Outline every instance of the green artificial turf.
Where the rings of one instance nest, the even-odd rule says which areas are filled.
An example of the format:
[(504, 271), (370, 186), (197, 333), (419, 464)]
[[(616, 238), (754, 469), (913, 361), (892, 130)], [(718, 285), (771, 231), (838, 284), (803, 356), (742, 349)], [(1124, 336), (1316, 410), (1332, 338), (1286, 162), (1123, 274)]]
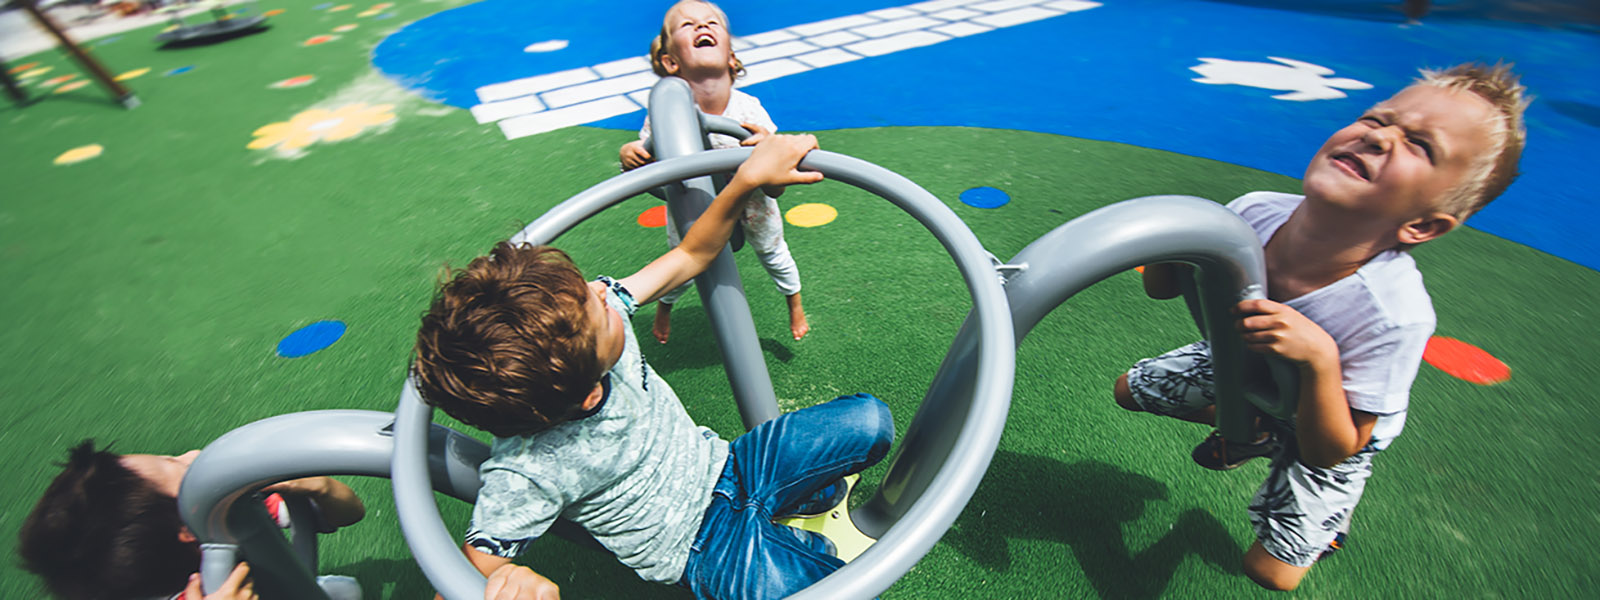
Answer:
[[(512, 141), (460, 110), (423, 101), (372, 73), (367, 55), (383, 34), (451, 4), (404, 4), (385, 22), (310, 10), (307, 0), (284, 0), (270, 31), (212, 46), (156, 51), (146, 29), (93, 49), (113, 72), (152, 69), (129, 83), (145, 104), (124, 112), (92, 85), (21, 108), (0, 105), (0, 282), (0, 402), (9, 416), (0, 441), (11, 457), (0, 469), (0, 538), (8, 545), (70, 445), (91, 435), (124, 452), (175, 453), (201, 446), (232, 428), (275, 414), (325, 408), (389, 409), (398, 395), (416, 323), (442, 265), (463, 265), (564, 198), (616, 174), (616, 148), (633, 133), (579, 127)], [(1406, 433), (1380, 457), (1346, 550), (1312, 571), (1295, 597), (1574, 597), (1596, 586), (1597, 485), (1593, 464), (1600, 415), (1591, 404), (1598, 273), (1467, 228), (1416, 250), (1440, 316), (1439, 334), (1470, 341), (1511, 365), (1512, 380), (1485, 388), (1422, 366)], [(1122, 411), (1110, 402), (1109, 382), (1133, 361), (1193, 340), (1197, 336), (1180, 303), (1147, 301), (1131, 271), (1089, 288), (1044, 320), (1021, 345), (1012, 415), (989, 472), (961, 520), (885, 598), (1227, 597), (1261, 593), (1240, 573), (1239, 555), (1252, 539), (1244, 507), (1267, 469), (1260, 461), (1228, 474), (1200, 470), (1186, 456), (1204, 429)], [(777, 395), (786, 410), (863, 390), (887, 399), (903, 433), (969, 304), (952, 264), (929, 234), (889, 204), (836, 182), (790, 190), (783, 206), (819, 201), (839, 209), (833, 223), (785, 232), (802, 272), (812, 333), (802, 341), (789, 340), (784, 304), (748, 251), (737, 255)], [(862, 158), (905, 175), (945, 201), (1001, 259), (1076, 215), (1122, 199), (1172, 192), (1225, 200), (1255, 189), (1296, 190), (1296, 180), (1218, 162), (1118, 144), (1018, 131), (909, 127), (817, 132), (824, 148)], [(372, 598), (426, 598), (431, 592), (400, 538), (386, 480), (351, 480), (370, 508), (366, 521), (323, 539), (322, 572), (356, 575)], [(731, 437), (741, 429), (698, 299), (691, 293), (675, 313), (672, 343), (649, 341), (650, 306), (640, 311), (634, 328), (651, 363), (674, 385), (694, 419)], [(659, 202), (643, 196), (601, 214), (558, 240), (590, 275), (629, 273), (665, 249), (664, 232), (637, 226), (635, 216)], [(295, 159), (247, 148), (256, 129), (315, 106), (332, 109), (354, 102), (393, 105), (396, 121), (342, 142), (312, 145)], [(608, 555), (549, 539), (525, 558), (573, 598), (685, 597), (680, 590), (643, 583)], [(328, 349), (294, 360), (273, 354), (284, 335), (323, 318), (345, 321), (349, 333)], [(0, 567), (0, 597), (37, 597), (41, 589), (10, 560)], [(962, 191), (980, 185), (1006, 190), (1012, 202), (995, 210), (959, 203)], [(51, 165), (57, 154), (84, 144), (103, 144), (103, 156), (73, 165)], [(334, 42), (305, 48), (301, 41), (347, 22), (361, 25)], [(469, 507), (445, 499), (446, 523), (461, 531)], [(269, 89), (267, 84), (306, 73), (318, 78), (305, 88)], [(56, 51), (29, 58), (56, 67), (56, 75), (73, 67)], [(858, 503), (882, 478), (882, 466), (867, 471)]]

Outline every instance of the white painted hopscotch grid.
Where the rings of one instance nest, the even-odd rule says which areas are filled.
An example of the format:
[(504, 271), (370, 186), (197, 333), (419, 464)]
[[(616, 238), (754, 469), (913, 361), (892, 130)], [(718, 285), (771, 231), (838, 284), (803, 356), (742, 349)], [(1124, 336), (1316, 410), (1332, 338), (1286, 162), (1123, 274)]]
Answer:
[[(928, 45), (1102, 6), (1089, 0), (933, 0), (780, 29), (734, 39), (733, 46), (748, 71), (736, 84), (746, 86), (824, 67)], [(481, 103), (470, 110), (479, 123), (497, 122), (509, 140), (643, 110), (647, 103), (648, 91), (657, 79), (644, 55), (595, 65), (483, 86), (476, 90)]]

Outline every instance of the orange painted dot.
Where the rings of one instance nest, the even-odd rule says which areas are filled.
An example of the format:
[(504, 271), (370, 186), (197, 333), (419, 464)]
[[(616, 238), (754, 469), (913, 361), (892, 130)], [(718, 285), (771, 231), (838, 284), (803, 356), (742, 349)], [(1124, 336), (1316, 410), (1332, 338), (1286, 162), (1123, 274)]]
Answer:
[(76, 75), (62, 75), (42, 82), (40, 85), (47, 87), (52, 87), (66, 82), (74, 78)]
[(347, 10), (353, 7), (352, 5), (347, 4), (343, 5), (335, 6), (328, 9), (328, 12), (339, 12)]
[(269, 85), (270, 88), (281, 89), (302, 87), (315, 81), (315, 76), (311, 75), (302, 75), (278, 81)]
[(285, 13), (284, 9), (273, 9), (264, 12), (263, 15), (269, 17)]
[(76, 80), (64, 84), (55, 89), (53, 93), (58, 94), (64, 94), (84, 87), (89, 84), (89, 80)]
[(8, 73), (15, 74), (32, 69), (38, 66), (39, 62), (32, 62), (25, 64), (10, 68)]
[(1487, 385), (1499, 383), (1509, 380), (1511, 376), (1511, 369), (1504, 363), (1485, 351), (1473, 345), (1453, 338), (1434, 336), (1429, 341), (1425, 349), (1423, 357), (1424, 361), (1452, 376), (1479, 385)]
[(659, 205), (642, 212), (637, 218), (637, 222), (640, 226), (648, 228), (658, 228), (666, 226), (667, 213), (667, 209), (665, 205)]
[(357, 25), (353, 24), (345, 24), (333, 28), (332, 31), (336, 33), (343, 33), (351, 31), (357, 28)]
[(1143, 273), (1145, 269), (1146, 268), (1142, 265), (1140, 266), (1136, 266), (1135, 268), (1136, 272)]
[(828, 224), (835, 220), (838, 214), (836, 209), (828, 205), (819, 203), (808, 203), (795, 206), (785, 213), (785, 220), (791, 225), (799, 227), (814, 227)]
[(329, 42), (338, 38), (336, 36), (328, 35), (319, 35), (308, 39), (302, 44), (305, 46), (313, 46)]

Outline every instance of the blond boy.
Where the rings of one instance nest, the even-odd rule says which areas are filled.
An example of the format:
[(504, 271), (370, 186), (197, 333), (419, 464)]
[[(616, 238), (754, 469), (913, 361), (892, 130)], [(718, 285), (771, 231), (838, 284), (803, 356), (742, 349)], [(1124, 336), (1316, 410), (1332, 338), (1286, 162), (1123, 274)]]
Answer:
[[(1305, 171), (1302, 196), (1265, 192), (1249, 193), (1228, 205), (1255, 228), (1264, 246), (1270, 299), (1244, 301), (1234, 307), (1247, 348), (1297, 365), (1302, 380), (1294, 422), (1263, 420), (1264, 434), (1253, 444), (1229, 445), (1215, 432), (1194, 450), (1194, 460), (1210, 469), (1227, 470), (1261, 455), (1273, 459), (1269, 475), (1248, 508), (1258, 538), (1243, 556), (1244, 570), (1259, 585), (1273, 590), (1293, 590), (1314, 562), (1339, 546), (1372, 469), (1372, 459), (1403, 429), (1411, 385), (1435, 323), (1433, 307), (1408, 249), (1448, 233), (1505, 190), (1515, 177), (1524, 139), (1524, 89), (1507, 65), (1464, 64), (1442, 71), (1426, 71), (1410, 86), (1365, 112), (1358, 120), (1330, 136)], [(1114, 396), (1121, 407), (1210, 424), (1214, 416), (1209, 349), (1204, 341), (1137, 363), (1115, 383)], [(1146, 292), (1156, 299), (1176, 296), (1177, 264), (1147, 267), (1144, 276)]]

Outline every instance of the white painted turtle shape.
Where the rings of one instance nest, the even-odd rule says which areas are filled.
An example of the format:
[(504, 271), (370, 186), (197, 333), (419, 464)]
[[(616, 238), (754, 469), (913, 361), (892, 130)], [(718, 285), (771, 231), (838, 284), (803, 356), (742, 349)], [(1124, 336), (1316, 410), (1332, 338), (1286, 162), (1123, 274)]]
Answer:
[(1277, 100), (1302, 101), (1336, 99), (1348, 96), (1340, 89), (1353, 90), (1370, 89), (1373, 85), (1355, 79), (1331, 77), (1333, 70), (1316, 64), (1278, 57), (1267, 57), (1277, 63), (1242, 61), (1201, 57), (1202, 64), (1189, 68), (1201, 76), (1192, 80), (1201, 83), (1218, 85), (1229, 84), (1275, 90), (1285, 90), (1289, 92), (1273, 96)]

